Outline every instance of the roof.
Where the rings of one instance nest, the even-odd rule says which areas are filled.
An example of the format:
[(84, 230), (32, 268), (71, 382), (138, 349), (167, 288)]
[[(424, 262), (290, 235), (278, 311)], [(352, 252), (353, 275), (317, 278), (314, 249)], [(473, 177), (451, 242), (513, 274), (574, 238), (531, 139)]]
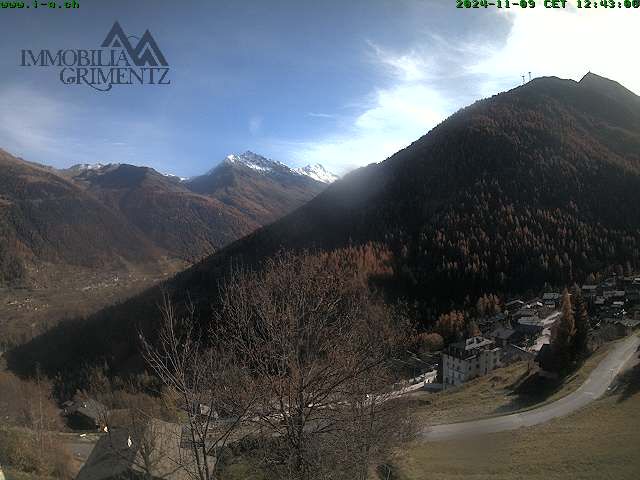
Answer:
[(112, 430), (109, 434), (101, 437), (91, 453), (86, 463), (77, 475), (76, 480), (102, 480), (131, 477), (130, 472), (141, 476), (149, 472), (153, 478), (160, 478), (168, 480), (186, 480), (192, 478), (195, 471), (193, 465), (193, 455), (190, 449), (181, 448), (182, 425), (152, 419), (136, 434), (133, 428), (121, 428)]
[(524, 316), (532, 316), (537, 315), (537, 310), (533, 308), (529, 307), (524, 307), (515, 312), (515, 317)]
[(582, 288), (582, 290), (593, 291), (597, 290), (598, 286), (596, 285), (583, 285)]
[(451, 344), (446, 352), (448, 354), (457, 358), (468, 358), (475, 355), (477, 351), (484, 350), (491, 347), (495, 347), (495, 343), (493, 340), (482, 337), (473, 337), (464, 341)]
[(507, 340), (512, 337), (515, 333), (515, 330), (508, 328), (503, 327), (499, 327), (489, 334), (490, 337), (499, 339), (503, 340)]
[(538, 326), (542, 327), (543, 325), (541, 320), (539, 317), (535, 317), (531, 316), (532, 317), (524, 317), (519, 319), (518, 322), (519, 324), (526, 325)]
[(468, 351), (480, 348), (489, 345), (493, 343), (490, 339), (488, 339), (481, 337), (473, 337), (461, 342), (454, 343), (453, 346), (462, 350)]
[(104, 405), (96, 400), (89, 398), (82, 398), (77, 396), (72, 403), (72, 404), (67, 411), (68, 414), (77, 414), (97, 421), (98, 420), (105, 417), (106, 413), (108, 412), (108, 408)]
[(617, 320), (616, 323), (620, 324), (626, 327), (632, 328), (632, 329), (637, 327), (640, 326), (640, 320), (624, 319), (620, 319), (622, 320)]
[(514, 300), (507, 303), (505, 305), (506, 308), (509, 308), (513, 306), (520, 305), (518, 306), (524, 305), (525, 302), (521, 301), (523, 300), (516, 299), (518, 300)]
[(543, 300), (558, 300), (561, 298), (561, 294), (559, 293), (554, 292), (550, 292), (548, 293), (544, 293), (543, 296)]

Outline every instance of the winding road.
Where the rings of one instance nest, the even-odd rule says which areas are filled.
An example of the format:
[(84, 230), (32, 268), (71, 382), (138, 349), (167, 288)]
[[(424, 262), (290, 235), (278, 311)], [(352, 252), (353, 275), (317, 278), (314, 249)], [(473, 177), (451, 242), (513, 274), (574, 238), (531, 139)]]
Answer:
[(578, 389), (566, 396), (556, 401), (524, 412), (466, 422), (439, 425), (427, 427), (421, 432), (421, 439), (425, 441), (439, 441), (464, 436), (468, 436), (514, 430), (523, 427), (527, 427), (544, 423), (556, 418), (565, 416), (585, 406), (594, 400), (604, 395), (615, 378), (628, 361), (633, 359), (640, 346), (640, 337), (634, 335), (619, 343), (592, 372), (587, 379)]

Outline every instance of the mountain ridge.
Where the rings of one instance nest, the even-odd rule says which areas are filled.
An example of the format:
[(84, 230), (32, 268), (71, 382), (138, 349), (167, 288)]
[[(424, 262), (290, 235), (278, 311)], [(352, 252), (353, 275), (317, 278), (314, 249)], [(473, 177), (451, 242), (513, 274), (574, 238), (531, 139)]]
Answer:
[[(78, 164), (63, 170), (26, 161), (0, 150), (5, 167), (0, 174), (0, 231), (4, 232), (3, 251), (0, 255), (0, 284), (11, 285), (21, 281), (29, 281), (27, 271), (36, 267), (40, 261), (54, 266), (58, 262), (78, 264), (93, 268), (101, 268), (112, 263), (123, 267), (129, 261), (153, 262), (165, 257), (193, 262), (291, 211), (324, 189), (324, 184), (300, 175), (282, 164), (277, 181), (263, 179), (259, 171), (246, 171), (231, 178), (213, 175), (222, 192), (197, 192), (190, 189), (190, 183), (173, 176), (163, 174), (150, 167), (116, 163)], [(62, 187), (67, 190), (70, 213), (79, 203), (81, 210), (101, 219), (96, 224), (86, 218), (83, 229), (72, 227), (67, 229), (78, 239), (87, 239), (81, 248), (71, 239), (47, 230), (51, 238), (36, 236), (42, 226), (56, 224), (62, 229), (75, 221), (63, 211), (47, 203), (54, 200), (46, 191)], [(16, 203), (25, 192), (16, 190), (14, 176), (39, 180), (28, 183), (32, 195), (38, 195), (38, 187), (44, 195), (37, 199), (43, 210), (33, 218), (25, 218), (34, 213), (16, 209)], [(28, 246), (31, 241), (50, 246), (44, 250)], [(88, 241), (93, 235), (110, 241), (105, 243)], [(92, 252), (92, 244), (100, 247), (101, 252)], [(295, 184), (295, 188), (288, 192), (287, 182)], [(21, 205), (32, 205), (26, 197)], [(101, 262), (93, 261), (92, 257), (103, 258)], [(117, 236), (126, 236), (126, 240), (119, 241)], [(44, 216), (48, 207), (50, 219)], [(16, 232), (16, 228), (23, 228), (22, 233)]]
[[(209, 324), (220, 282), (234, 264), (259, 269), (262, 261), (280, 250), (331, 250), (372, 243), (383, 244), (391, 253), (392, 279), (383, 286), (386, 297), (410, 305), (420, 328), (430, 329), (440, 313), (472, 305), (482, 294), (519, 295), (548, 285), (563, 286), (617, 265), (640, 266), (640, 158), (640, 109), (634, 106), (638, 96), (620, 89), (605, 87), (548, 77), (478, 102), (457, 112), (418, 140), (386, 160), (351, 172), (295, 211), (233, 243), (172, 278), (162, 286), (178, 303), (190, 297), (196, 304), (203, 325)], [(153, 329), (158, 317), (157, 306), (161, 289), (155, 289), (65, 330), (54, 331), (16, 352), (11, 365), (26, 367), (47, 356), (53, 347), (96, 362), (107, 361), (111, 368), (121, 372), (141, 366), (131, 327), (131, 312), (136, 312), (137, 329)], [(74, 328), (88, 336), (92, 332), (113, 331), (108, 344), (98, 339), (90, 352), (69, 340)], [(66, 368), (69, 362), (62, 357), (49, 371), (54, 374)]]

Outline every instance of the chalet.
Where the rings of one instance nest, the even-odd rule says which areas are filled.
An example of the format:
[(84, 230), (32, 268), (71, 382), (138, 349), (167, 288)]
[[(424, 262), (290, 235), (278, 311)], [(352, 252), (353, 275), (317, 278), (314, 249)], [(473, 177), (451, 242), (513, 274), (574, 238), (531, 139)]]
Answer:
[(492, 339), (497, 346), (504, 347), (511, 343), (513, 338), (516, 336), (516, 331), (513, 329), (501, 326), (493, 330), (490, 334), (489, 332), (488, 338)]
[[(100, 480), (137, 479), (147, 478), (151, 479), (186, 480), (196, 477), (194, 454), (190, 448), (181, 448), (182, 426), (153, 419), (141, 428), (132, 429), (126, 428), (116, 429), (101, 437), (92, 451), (86, 463), (77, 475), (76, 480)], [(213, 464), (213, 458), (207, 460)]]
[(640, 320), (624, 319), (617, 319), (614, 324), (618, 330), (620, 334), (626, 336), (631, 334), (640, 328)]
[(555, 308), (559, 307), (563, 296), (559, 293), (554, 292), (551, 292), (543, 294), (542, 301), (545, 306)]
[(493, 330), (497, 327), (504, 324), (507, 320), (507, 316), (503, 313), (499, 313), (491, 317), (487, 317), (477, 320), (477, 324), (480, 330), (484, 333), (489, 332)]
[(73, 401), (64, 403), (64, 414), (67, 418), (67, 422), (71, 428), (81, 430), (87, 430), (100, 429), (105, 425), (108, 408), (101, 403), (93, 399), (84, 396), (76, 395)]
[(625, 306), (625, 302), (623, 301), (615, 301), (612, 303), (612, 307), (616, 310), (623, 310)]
[(495, 342), (489, 339), (481, 337), (473, 337), (461, 342), (452, 344), (443, 354), (443, 379), (445, 385), (459, 385), (469, 380), (486, 374), (501, 366), (500, 357), (501, 349), (496, 346)]
[(603, 292), (603, 297), (608, 301), (624, 301), (626, 298), (626, 292), (623, 290), (607, 290)]
[(538, 312), (536, 308), (533, 308), (529, 306), (525, 306), (513, 314), (513, 318), (517, 321), (521, 318), (532, 317), (536, 317), (538, 316)]
[(598, 286), (596, 285), (583, 285), (581, 289), (582, 295), (587, 299), (593, 299), (597, 296), (598, 290)]
[(544, 329), (545, 325), (539, 317), (535, 316), (525, 317), (519, 319), (515, 327), (516, 330), (522, 334), (527, 336), (531, 336), (540, 335)]
[(536, 356), (536, 352), (532, 352), (516, 345), (512, 344), (508, 344), (503, 350), (502, 361), (505, 364), (520, 361), (530, 362), (534, 361)]
[(516, 312), (525, 306), (525, 302), (521, 300), (517, 299), (506, 303), (504, 308), (505, 312), (506, 313), (510, 315)]

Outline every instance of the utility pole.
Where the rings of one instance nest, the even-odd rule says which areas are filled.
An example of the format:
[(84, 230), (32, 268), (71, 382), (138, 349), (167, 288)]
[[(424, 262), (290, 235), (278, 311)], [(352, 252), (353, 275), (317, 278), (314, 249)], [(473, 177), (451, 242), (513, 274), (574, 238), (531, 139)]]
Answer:
[(525, 76), (523, 73), (522, 78), (522, 83), (524, 86), (525, 82)]
[(528, 74), (529, 72), (529, 81), (533, 80), (532, 79), (532, 74), (529, 70)]

